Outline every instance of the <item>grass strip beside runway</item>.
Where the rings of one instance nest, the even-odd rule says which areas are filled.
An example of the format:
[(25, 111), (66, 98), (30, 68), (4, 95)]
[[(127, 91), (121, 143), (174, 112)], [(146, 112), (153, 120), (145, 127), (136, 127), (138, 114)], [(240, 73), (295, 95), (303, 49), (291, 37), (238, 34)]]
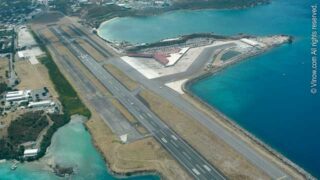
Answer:
[(31, 31), (33, 35), (41, 49), (45, 52), (45, 56), (39, 58), (40, 62), (47, 68), (51, 80), (54, 85), (55, 89), (59, 95), (59, 99), (63, 107), (63, 114), (59, 114), (49, 115), (53, 123), (44, 136), (42, 141), (40, 145), (40, 150), (38, 154), (35, 158), (27, 159), (30, 160), (35, 160), (40, 158), (44, 156), (47, 148), (50, 146), (52, 137), (55, 132), (61, 127), (67, 124), (70, 120), (70, 116), (77, 114), (85, 116), (89, 119), (91, 116), (91, 112), (84, 104), (79, 97), (77, 93), (70, 83), (61, 72), (56, 64), (53, 59), (49, 51), (45, 45), (35, 33)]

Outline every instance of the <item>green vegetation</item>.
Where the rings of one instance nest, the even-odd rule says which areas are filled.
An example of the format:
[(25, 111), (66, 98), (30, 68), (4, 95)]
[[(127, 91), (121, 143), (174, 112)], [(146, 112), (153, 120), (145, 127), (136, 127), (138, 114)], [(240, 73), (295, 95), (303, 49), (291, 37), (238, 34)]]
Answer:
[(99, 17), (108, 16), (112, 14), (116, 15), (121, 13), (122, 12), (129, 11), (125, 8), (124, 8), (114, 5), (109, 5), (105, 6), (93, 6), (88, 8), (87, 15), (88, 18), (95, 18)]
[(50, 146), (52, 137), (55, 132), (61, 127), (67, 124), (70, 120), (71, 115), (77, 114), (85, 116), (89, 118), (91, 117), (91, 113), (87, 107), (83, 104), (75, 90), (63, 75), (53, 60), (51, 54), (46, 47), (35, 33), (31, 31), (33, 35), (38, 43), (40, 47), (47, 55), (39, 59), (43, 64), (47, 67), (50, 78), (54, 85), (56, 90), (59, 95), (59, 99), (63, 107), (63, 114), (54, 114), (48, 115), (53, 122), (53, 123), (47, 131), (47, 132), (43, 137), (42, 141), (40, 145), (40, 150), (37, 157), (27, 159), (30, 161), (41, 158), (45, 155), (46, 149)]
[[(0, 4), (0, 8), (10, 8), (10, 7), (14, 10), (22, 9), (20, 10), (22, 11), (26, 11), (26, 7), (30, 5), (31, 5), (32, 1), (30, 0), (13, 0), (15, 1), (9, 0), (1, 0)], [(5, 9), (3, 10), (8, 10), (8, 11), (11, 9)]]
[(78, 96), (76, 92), (69, 82), (68, 82), (60, 71), (57, 66), (52, 59), (50, 55), (48, 55), (45, 57), (40, 58), (40, 62), (44, 64), (47, 68), (50, 76), (51, 81), (54, 83), (55, 88), (59, 95), (59, 99), (63, 105), (64, 111), (69, 116), (73, 115), (74, 114), (79, 114), (88, 117), (90, 117), (90, 112), (84, 105)]
[(2, 94), (4, 92), (8, 90), (7, 84), (4, 82), (0, 82), (0, 94)]
[(72, 1), (70, 0), (57, 0), (50, 2), (50, 6), (51, 5), (55, 6), (55, 9), (64, 13), (67, 13), (69, 9), (67, 8), (70, 7), (72, 5)]
[(22, 115), (15, 120), (11, 123), (8, 129), (8, 138), (0, 139), (0, 159), (18, 159), (22, 156), (24, 151), (24, 147), (19, 144), (31, 141), (35, 141), (38, 137), (40, 133), (44, 128), (48, 126), (48, 121), (47, 117), (44, 113), (43, 111), (38, 111), (36, 112), (29, 112)]
[(101, 6), (93, 4), (82, 8), (85, 9), (86, 13), (85, 17), (87, 22), (92, 26), (98, 28), (98, 27), (100, 24), (102, 22), (107, 19), (112, 19), (110, 18), (118, 17), (129, 16), (133, 14), (132, 10), (131, 10), (121, 7), (115, 5), (111, 5)]
[(50, 127), (47, 132), (43, 137), (42, 141), (40, 145), (40, 150), (37, 156), (37, 157), (28, 159), (29, 161), (33, 160), (38, 159), (44, 156), (47, 148), (50, 146), (52, 137), (55, 132), (61, 127), (67, 124), (70, 120), (70, 116), (66, 115), (68, 114), (66, 113), (58, 115), (59, 114), (52, 115), (54, 114), (50, 115), (49, 114), (51, 121), (52, 119), (53, 123)]
[(0, 37), (5, 36), (10, 36), (15, 32), (12, 30), (0, 30)]
[(206, 9), (211, 8), (218, 9), (237, 8), (242, 8), (259, 5), (260, 4), (265, 4), (270, 3), (270, 0), (176, 0), (174, 5), (176, 8), (183, 9)]
[(0, 53), (13, 53), (15, 52), (14, 43), (15, 37), (16, 35), (13, 29), (11, 30), (0, 30), (0, 39), (1, 39), (0, 43), (0, 47), (3, 47), (3, 49), (0, 49)]
[(7, 139), (0, 139), (0, 159), (19, 159), (19, 155), (20, 157), (23, 153), (24, 152), (17, 151), (15, 147), (9, 142), (8, 143)]
[(33, 10), (38, 7), (32, 6), (32, 0), (1, 0), (0, 3), (0, 25), (3, 23), (14, 23), (26, 21), (25, 20), (26, 15), (33, 11)]
[(88, 117), (92, 116), (90, 112), (82, 102), (79, 97), (77, 93), (68, 81), (61, 72), (53, 60), (51, 55), (47, 48), (46, 47), (39, 38), (33, 31), (31, 31), (36, 40), (40, 47), (46, 54), (46, 56), (39, 58), (41, 63), (45, 65), (48, 70), (49, 76), (55, 87), (55, 88), (59, 95), (59, 99), (64, 109), (64, 113), (65, 113), (69, 116), (76, 114), (82, 115)]
[(136, 16), (145, 16), (154, 15), (162, 13), (169, 11), (183, 9), (215, 9), (242, 8), (254, 6), (261, 4), (265, 4), (270, 3), (270, 0), (174, 0), (173, 6), (165, 6), (162, 8), (147, 7), (147, 8), (138, 10), (121, 7), (114, 5), (99, 5), (95, 4), (85, 5), (81, 9), (86, 12), (85, 17), (86, 22), (93, 27), (98, 28), (102, 21), (111, 19), (115, 17)]
[(12, 145), (16, 146), (22, 143), (24, 143), (30, 141), (35, 141), (42, 130), (49, 124), (48, 121), (47, 117), (44, 113), (43, 111), (39, 111), (35, 112), (30, 112), (26, 113), (19, 117), (11, 123), (8, 129), (8, 138), (9, 138)]

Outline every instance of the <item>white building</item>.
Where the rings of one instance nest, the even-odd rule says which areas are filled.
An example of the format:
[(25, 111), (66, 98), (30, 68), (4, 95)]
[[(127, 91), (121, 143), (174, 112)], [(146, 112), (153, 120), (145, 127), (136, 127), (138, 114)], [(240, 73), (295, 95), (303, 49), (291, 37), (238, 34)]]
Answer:
[(43, 101), (35, 102), (31, 102), (28, 104), (28, 108), (35, 108), (42, 107), (42, 108), (54, 106), (56, 104), (52, 101), (50, 100), (47, 100)]
[(25, 159), (27, 157), (33, 157), (37, 155), (39, 151), (39, 149), (25, 149), (24, 154)]
[(7, 92), (5, 96), (5, 100), (8, 102), (23, 101), (24, 101), (28, 100), (31, 96), (31, 90), (22, 90), (20, 91), (15, 91)]
[(240, 41), (251, 46), (255, 47), (260, 46), (260, 43), (254, 40), (245, 38), (241, 38), (243, 39), (240, 39)]
[(33, 48), (24, 49), (26, 50), (21, 50), (17, 52), (19, 59), (25, 60), (29, 60), (31, 64), (38, 64), (39, 62), (37, 58), (37, 56), (39, 56), (45, 53), (38, 47), (31, 47)]

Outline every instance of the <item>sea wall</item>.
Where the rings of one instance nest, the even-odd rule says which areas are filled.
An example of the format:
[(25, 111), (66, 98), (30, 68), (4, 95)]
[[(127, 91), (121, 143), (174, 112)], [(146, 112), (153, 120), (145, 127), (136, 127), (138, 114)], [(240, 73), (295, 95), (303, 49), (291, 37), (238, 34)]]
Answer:
[[(226, 66), (213, 69), (207, 72), (202, 72), (197, 75), (192, 77), (182, 85), (182, 90), (190, 97), (196, 102), (212, 111), (214, 115), (216, 115), (218, 120), (222, 123), (235, 130), (235, 132), (241, 132), (240, 136), (244, 136), (245, 138), (249, 139), (249, 142), (253, 142), (254, 146), (258, 147), (271, 156), (276, 158), (282, 163), (289, 167), (301, 175), (306, 179), (315, 180), (316, 178), (299, 166), (293, 162), (271, 147), (262, 141), (254, 135), (242, 127), (233, 120), (228, 117), (220, 111), (211, 105), (206, 102), (190, 90), (190, 87), (194, 84), (208, 77), (215, 75), (222, 70), (241, 61), (260, 54), (266, 52), (272, 48), (269, 48), (254, 54), (251, 54), (247, 56), (232, 62)], [(293, 37), (290, 37), (287, 43), (292, 43)]]

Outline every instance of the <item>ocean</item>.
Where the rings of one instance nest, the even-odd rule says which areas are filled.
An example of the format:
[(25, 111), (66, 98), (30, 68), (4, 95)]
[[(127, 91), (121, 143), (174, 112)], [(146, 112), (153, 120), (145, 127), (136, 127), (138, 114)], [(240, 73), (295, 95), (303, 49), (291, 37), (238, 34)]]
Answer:
[(122, 178), (118, 177), (114, 177), (111, 173), (107, 171), (107, 168), (103, 158), (94, 146), (89, 133), (85, 128), (82, 121), (78, 120), (72, 120), (71, 122), (58, 130), (54, 135), (52, 139), (52, 143), (49, 148), (46, 155), (38, 161), (28, 163), (18, 164), (18, 168), (14, 171), (10, 169), (12, 162), (0, 163), (0, 180), (46, 180), (69, 179), (67, 178), (60, 178), (53, 173), (46, 165), (47, 162), (55, 162), (66, 167), (75, 167), (76, 174), (71, 176), (71, 179), (80, 180), (114, 180), (118, 179), (133, 180), (160, 180), (160, 176), (152, 175), (137, 176)]
[(193, 11), (185, 10), (171, 12), (155, 16), (145, 17), (133, 17), (117, 18), (102, 24), (99, 29), (99, 36), (111, 41), (127, 41), (133, 43), (145, 43), (158, 41), (162, 39), (171, 38), (181, 35), (199, 32), (211, 32), (224, 35), (235, 35), (241, 33), (256, 35), (267, 35), (284, 34), (294, 36), (294, 42), (277, 48), (258, 56), (239, 63), (197, 82), (190, 86), (190, 90), (196, 95), (225, 114), (238, 124), (247, 130), (277, 151), (281, 153), (316, 177), (320, 178), (320, 143), (318, 139), (320, 135), (320, 95), (311, 93), (310, 83), (312, 78), (311, 43), (311, 6), (319, 1), (313, 0), (304, 1), (298, 0), (274, 0), (271, 4), (247, 9), (235, 10), (199, 10)]

